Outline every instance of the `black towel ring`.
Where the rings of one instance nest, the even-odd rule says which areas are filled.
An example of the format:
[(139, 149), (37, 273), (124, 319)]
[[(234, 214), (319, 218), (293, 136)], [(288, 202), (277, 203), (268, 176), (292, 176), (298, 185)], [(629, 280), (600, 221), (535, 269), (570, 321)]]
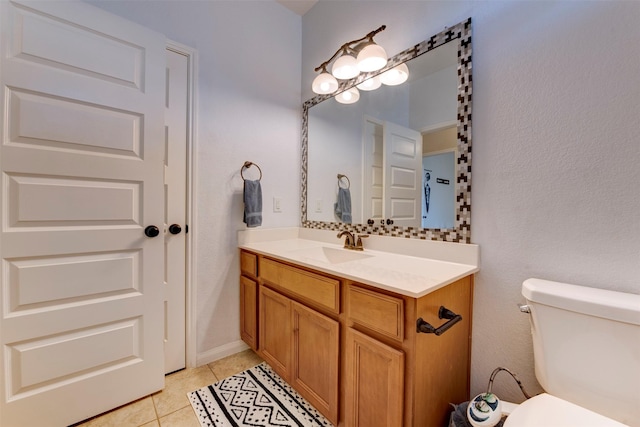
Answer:
[(254, 163), (246, 160), (242, 168), (241, 169), (241, 176), (243, 180), (247, 180), (246, 179), (243, 175), (243, 173), (244, 169), (254, 166), (259, 170), (260, 176), (258, 179), (260, 181), (262, 177), (262, 173), (261, 169), (258, 165)]
[(346, 175), (342, 174), (337, 174), (338, 181), (338, 185), (340, 188), (340, 183), (342, 178), (346, 178), (347, 182), (347, 187), (345, 188), (349, 189), (350, 187), (350, 181), (349, 179)]

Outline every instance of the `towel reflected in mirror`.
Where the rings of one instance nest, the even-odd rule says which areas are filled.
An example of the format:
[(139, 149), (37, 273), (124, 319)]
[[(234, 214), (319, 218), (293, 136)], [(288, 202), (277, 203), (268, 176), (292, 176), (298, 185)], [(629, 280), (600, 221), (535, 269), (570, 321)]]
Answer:
[(352, 224), (351, 205), (351, 197), (349, 189), (340, 187), (338, 190), (337, 199), (336, 203), (334, 205), (334, 211), (337, 218), (344, 223)]

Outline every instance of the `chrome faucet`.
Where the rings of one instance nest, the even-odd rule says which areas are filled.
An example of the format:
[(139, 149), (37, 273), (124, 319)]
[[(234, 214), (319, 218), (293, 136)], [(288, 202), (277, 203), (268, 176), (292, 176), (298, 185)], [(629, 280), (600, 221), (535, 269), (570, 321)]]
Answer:
[(337, 236), (339, 238), (343, 237), (341, 236), (346, 236), (345, 239), (344, 248), (347, 249), (354, 249), (355, 247), (355, 239), (353, 233), (352, 233), (348, 231), (344, 230), (340, 232), (339, 232)]

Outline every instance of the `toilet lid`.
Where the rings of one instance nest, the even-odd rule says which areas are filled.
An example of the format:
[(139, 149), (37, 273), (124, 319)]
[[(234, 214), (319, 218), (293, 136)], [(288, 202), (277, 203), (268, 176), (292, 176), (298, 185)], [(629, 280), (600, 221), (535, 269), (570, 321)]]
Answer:
[(584, 408), (546, 393), (543, 393), (521, 403), (507, 418), (503, 427), (538, 427), (542, 426), (549, 427), (628, 427), (626, 425)]

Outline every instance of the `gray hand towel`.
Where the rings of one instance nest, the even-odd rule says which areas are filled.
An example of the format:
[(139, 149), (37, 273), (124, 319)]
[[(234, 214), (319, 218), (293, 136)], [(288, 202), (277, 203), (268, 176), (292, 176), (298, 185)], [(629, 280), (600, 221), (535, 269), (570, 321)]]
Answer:
[(259, 180), (254, 181), (248, 180), (244, 180), (244, 187), (243, 195), (244, 203), (244, 211), (243, 222), (245, 222), (248, 227), (256, 227), (261, 225), (262, 221), (262, 198), (261, 185)]
[(339, 188), (337, 197), (337, 201), (334, 205), (334, 210), (336, 215), (342, 222), (350, 224), (352, 222), (351, 209), (351, 201), (350, 190), (347, 188)]

